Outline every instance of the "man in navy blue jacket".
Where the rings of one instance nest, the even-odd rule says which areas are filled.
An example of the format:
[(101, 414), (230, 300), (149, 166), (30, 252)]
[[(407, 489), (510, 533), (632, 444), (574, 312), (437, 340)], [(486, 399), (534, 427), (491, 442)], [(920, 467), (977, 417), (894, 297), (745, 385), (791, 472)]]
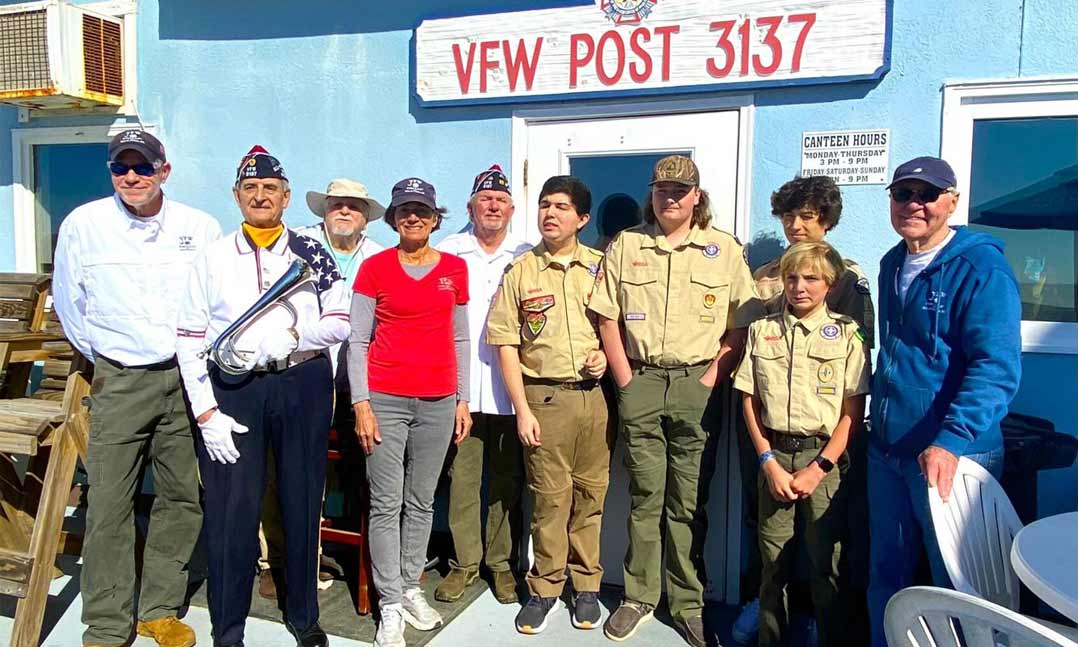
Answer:
[(1003, 243), (992, 237), (947, 225), (959, 199), (954, 171), (943, 159), (921, 156), (899, 166), (889, 187), (891, 224), (903, 239), (882, 258), (879, 279), (879, 355), (871, 390), (871, 430), (868, 465), (871, 542), (870, 608), (874, 646), (885, 646), (883, 623), (885, 605), (895, 592), (910, 585), (924, 545), (936, 585), (950, 586), (931, 523), (926, 487), (938, 487), (943, 500), (948, 499), (960, 455), (972, 459), (999, 478), (1003, 465), (1003, 445), (1000, 424), (1019, 385), (1021, 354), (1021, 307), (1017, 281), (1003, 254)]

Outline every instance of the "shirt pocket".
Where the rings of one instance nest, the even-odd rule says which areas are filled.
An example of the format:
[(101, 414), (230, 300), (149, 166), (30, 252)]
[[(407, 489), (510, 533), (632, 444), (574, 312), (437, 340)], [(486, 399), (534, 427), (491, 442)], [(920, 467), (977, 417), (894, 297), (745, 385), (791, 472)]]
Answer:
[(845, 339), (841, 337), (834, 341), (815, 339), (809, 345), (807, 352), (810, 362), (809, 370), (810, 394), (814, 393), (820, 402), (827, 406), (831, 415), (838, 415), (841, 411), (841, 404), (844, 398), (845, 386), (845, 363), (847, 352)]
[(86, 285), (86, 305), (87, 315), (103, 318), (110, 318), (137, 315), (143, 312), (143, 305), (138, 296), (144, 293), (143, 286), (144, 276), (142, 270), (143, 263), (140, 255), (118, 252), (87, 254), (83, 259), (83, 267)]
[(656, 311), (652, 306), (653, 300), (657, 298), (659, 289), (659, 280), (658, 269), (630, 267), (626, 268), (621, 279), (622, 303), (622, 315), (627, 325), (634, 321), (645, 321), (648, 314), (656, 315)]
[(762, 391), (764, 386), (771, 385), (775, 386), (780, 385), (785, 386), (789, 369), (788, 350), (784, 338), (774, 341), (768, 341), (758, 340), (753, 347), (751, 355), (753, 363), (755, 379), (758, 393)]
[(713, 272), (706, 272), (694, 271), (690, 277), (690, 294), (691, 304), (689, 311), (697, 314), (696, 320), (689, 322), (694, 324), (698, 323), (707, 326), (713, 325), (721, 326), (722, 331), (726, 329), (729, 301), (729, 281)]

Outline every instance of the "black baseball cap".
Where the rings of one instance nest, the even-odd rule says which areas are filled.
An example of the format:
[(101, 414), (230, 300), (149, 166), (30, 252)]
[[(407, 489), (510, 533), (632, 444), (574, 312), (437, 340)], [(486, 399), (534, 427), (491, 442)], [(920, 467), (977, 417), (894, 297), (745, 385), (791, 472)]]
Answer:
[(945, 161), (939, 158), (928, 156), (922, 156), (910, 160), (902, 164), (895, 170), (891, 184), (886, 188), (890, 188), (901, 181), (910, 179), (923, 181), (940, 189), (946, 189), (958, 186), (956, 176), (951, 166)]
[(136, 129), (129, 129), (119, 133), (110, 141), (108, 149), (108, 158), (110, 162), (115, 160), (125, 150), (133, 150), (141, 154), (149, 163), (154, 164), (158, 162), (164, 163), (166, 159), (165, 150), (161, 142), (155, 137), (147, 132)]

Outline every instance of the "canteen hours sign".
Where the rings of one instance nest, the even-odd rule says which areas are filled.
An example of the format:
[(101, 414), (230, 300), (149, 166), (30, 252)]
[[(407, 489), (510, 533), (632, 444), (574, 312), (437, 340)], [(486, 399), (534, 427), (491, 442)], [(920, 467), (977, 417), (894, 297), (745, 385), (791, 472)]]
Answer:
[(804, 132), (802, 136), (802, 156), (801, 173), (802, 177), (819, 176), (830, 176), (837, 184), (844, 185), (887, 184), (890, 134), (888, 129), (870, 130), (815, 132)]
[(838, 82), (879, 78), (889, 69), (890, 18), (887, 0), (594, 0), (593, 5), (426, 20), (415, 31), (415, 93), (424, 105), (509, 102), (625, 93), (642, 94), (720, 90), (729, 87), (756, 87)]

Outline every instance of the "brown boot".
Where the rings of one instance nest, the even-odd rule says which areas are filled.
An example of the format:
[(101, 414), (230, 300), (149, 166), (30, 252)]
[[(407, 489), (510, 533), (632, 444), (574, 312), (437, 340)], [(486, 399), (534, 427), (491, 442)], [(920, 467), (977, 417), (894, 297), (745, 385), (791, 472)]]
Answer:
[(258, 584), (258, 593), (262, 598), (270, 600), (278, 600), (277, 587), (273, 573), (273, 569), (265, 569), (259, 573)]
[(454, 602), (460, 599), (467, 588), (478, 580), (478, 569), (466, 569), (453, 567), (445, 578), (438, 586), (435, 591), (435, 599), (442, 602)]
[(150, 621), (139, 621), (136, 628), (138, 635), (153, 638), (160, 647), (194, 647), (196, 640), (194, 631), (175, 616), (169, 616)]
[(517, 593), (517, 581), (511, 569), (510, 570), (498, 571), (492, 573), (493, 580), (492, 591), (497, 601), (503, 604), (515, 604), (519, 603), (519, 597)]

